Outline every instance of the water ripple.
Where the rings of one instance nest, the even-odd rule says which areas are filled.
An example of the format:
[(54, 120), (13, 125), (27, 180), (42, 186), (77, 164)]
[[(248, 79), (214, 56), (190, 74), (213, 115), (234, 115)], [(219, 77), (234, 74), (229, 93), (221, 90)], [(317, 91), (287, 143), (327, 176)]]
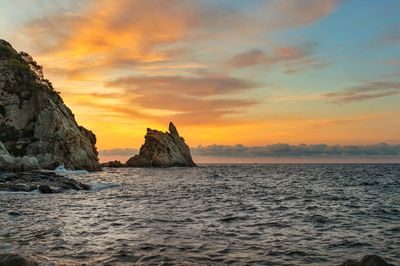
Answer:
[(358, 258), (360, 254), (372, 253), (381, 255), (391, 262), (400, 261), (400, 165), (207, 165), (198, 168), (144, 169), (107, 169), (103, 172), (77, 176), (83, 181), (90, 181), (95, 189), (88, 192), (75, 192), (53, 195), (46, 195), (35, 193), (0, 193), (0, 249), (4, 252), (18, 252), (33, 256), (44, 265), (148, 265), (219, 265), (223, 264), (244, 265), (306, 265), (337, 264), (345, 258)]

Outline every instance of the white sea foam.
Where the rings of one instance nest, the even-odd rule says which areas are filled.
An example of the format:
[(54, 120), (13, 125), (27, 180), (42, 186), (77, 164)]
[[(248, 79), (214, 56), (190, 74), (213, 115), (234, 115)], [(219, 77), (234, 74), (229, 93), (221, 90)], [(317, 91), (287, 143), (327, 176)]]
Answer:
[(110, 188), (119, 187), (120, 185), (121, 184), (111, 183), (92, 183), (91, 186), (91, 191), (94, 191), (95, 192)]
[(57, 174), (64, 175), (77, 175), (88, 174), (89, 172), (85, 170), (70, 170), (66, 169), (64, 165), (60, 165), (53, 171)]

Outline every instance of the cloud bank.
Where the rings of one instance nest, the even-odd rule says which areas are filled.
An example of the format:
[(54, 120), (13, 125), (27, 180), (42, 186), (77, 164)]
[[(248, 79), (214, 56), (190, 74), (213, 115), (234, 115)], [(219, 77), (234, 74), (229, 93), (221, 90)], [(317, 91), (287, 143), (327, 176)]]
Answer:
[(309, 145), (303, 144), (299, 145), (277, 144), (262, 146), (250, 146), (238, 145), (230, 146), (218, 145), (200, 146), (192, 149), (193, 154), (205, 156), (224, 157), (306, 157), (333, 157), (337, 158), (352, 157), (400, 157), (400, 145), (391, 145), (383, 143), (382, 144), (368, 145), (329, 145), (325, 144)]
[(100, 156), (132, 156), (138, 153), (139, 151), (138, 149), (132, 148), (124, 148), (126, 149), (120, 148), (114, 148), (116, 149), (100, 150), (99, 152)]
[[(298, 145), (282, 144), (276, 144), (261, 146), (247, 146), (238, 144), (233, 146), (221, 145), (200, 146), (191, 148), (191, 152), (195, 156), (222, 157), (243, 158), (272, 158), (276, 157), (297, 158), (383, 158), (400, 158), (400, 145), (392, 145), (384, 143), (379, 144), (367, 145), (332, 145), (322, 144), (310, 145), (302, 144)], [(99, 151), (101, 156), (124, 156), (128, 155), (132, 156), (139, 151), (136, 149), (112, 149)]]

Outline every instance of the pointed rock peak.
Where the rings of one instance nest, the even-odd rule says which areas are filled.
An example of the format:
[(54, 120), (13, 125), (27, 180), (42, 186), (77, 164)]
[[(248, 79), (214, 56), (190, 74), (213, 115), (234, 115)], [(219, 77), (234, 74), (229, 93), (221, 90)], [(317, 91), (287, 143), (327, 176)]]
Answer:
[(11, 44), (6, 41), (2, 39), (0, 39), (0, 60), (8, 59), (13, 58), (18, 54), (16, 50), (11, 46)]
[(12, 48), (11, 44), (8, 42), (2, 39), (0, 39), (0, 45), (5, 46), (9, 46), (7, 47)]
[(146, 134), (144, 144), (142, 145), (138, 154), (128, 160), (125, 165), (129, 167), (195, 167), (196, 165), (191, 156), (189, 147), (185, 142), (184, 138), (180, 136), (172, 121), (169, 125), (169, 131), (163, 132), (156, 130), (152, 130)]
[(169, 131), (171, 135), (174, 135), (179, 136), (179, 134), (175, 126), (171, 121), (169, 124)]

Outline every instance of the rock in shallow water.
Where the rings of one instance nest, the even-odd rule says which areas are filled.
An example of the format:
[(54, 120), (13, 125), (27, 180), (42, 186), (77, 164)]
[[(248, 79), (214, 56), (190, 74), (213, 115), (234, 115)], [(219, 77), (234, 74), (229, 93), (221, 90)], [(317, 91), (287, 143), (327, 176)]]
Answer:
[(69, 190), (90, 190), (90, 186), (70, 178), (58, 175), (52, 172), (35, 171), (37, 172), (27, 172), (3, 174), (0, 175), (0, 191), (19, 192), (28, 192), (33, 191), (37, 189), (42, 193), (46, 194), (63, 192)]
[(39, 264), (31, 258), (27, 256), (17, 255), (19, 254), (0, 254), (0, 266), (38, 266)]
[(362, 259), (358, 261), (354, 260), (348, 260), (337, 266), (395, 266), (395, 265), (387, 263), (384, 259), (379, 256), (375, 255), (367, 255), (362, 258)]
[(8, 42), (0, 39), (0, 143), (0, 170), (7, 171), (27, 171), (40, 168), (47, 169), (54, 169), (63, 163), (67, 169), (101, 170), (97, 155), (97, 151), (95, 146), (96, 138), (92, 132), (78, 125), (71, 110), (65, 105), (62, 99), (54, 89), (49, 81), (44, 78), (41, 67), (27, 54), (23, 52), (18, 53)]
[(140, 149), (139, 154), (131, 158), (126, 162), (126, 166), (131, 167), (173, 167), (177, 166), (184, 167), (192, 167), (196, 166), (192, 159), (189, 147), (185, 142), (184, 138), (180, 136), (172, 121), (169, 125), (169, 132), (164, 132), (153, 130), (148, 128), (145, 138), (145, 142)]
[(111, 167), (116, 168), (125, 167), (125, 164), (124, 164), (117, 160), (113, 161), (111, 161), (104, 163), (101, 164), (103, 168), (104, 167)]
[(50, 194), (55, 192), (47, 185), (39, 185), (38, 188), (39, 191), (44, 194)]

